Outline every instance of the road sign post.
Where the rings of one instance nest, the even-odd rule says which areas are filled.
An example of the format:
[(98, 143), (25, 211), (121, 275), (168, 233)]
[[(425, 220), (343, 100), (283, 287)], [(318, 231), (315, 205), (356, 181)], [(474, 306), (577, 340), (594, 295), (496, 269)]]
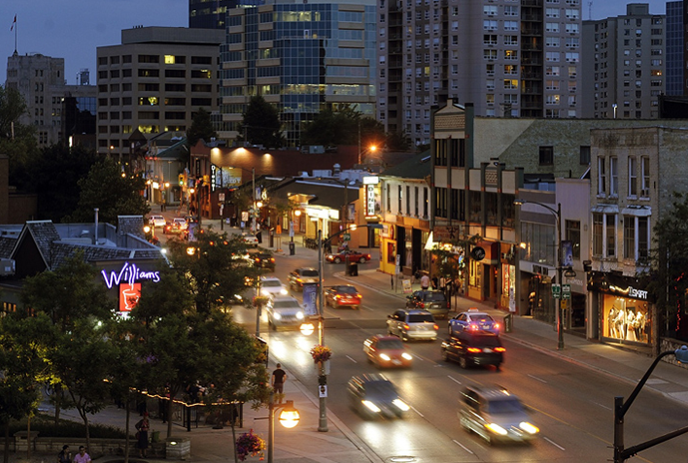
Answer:
[(561, 285), (559, 284), (552, 284), (552, 292), (553, 296), (555, 299), (559, 299), (561, 296)]

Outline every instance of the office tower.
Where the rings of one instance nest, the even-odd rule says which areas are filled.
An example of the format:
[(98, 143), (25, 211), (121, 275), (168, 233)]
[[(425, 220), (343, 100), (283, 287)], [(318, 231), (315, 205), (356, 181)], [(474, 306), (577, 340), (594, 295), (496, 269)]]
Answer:
[(222, 127), (218, 130), (220, 138), (229, 140), (238, 138), (243, 115), (251, 96), (259, 95), (278, 108), (288, 146), (299, 146), (301, 126), (323, 110), (347, 105), (366, 115), (375, 116), (376, 34), (376, 13), (374, 0), (329, 2), (291, 2), (281, 1), (252, 8), (236, 8), (228, 11), (226, 44), (222, 46), (221, 97)]
[(583, 57), (583, 117), (600, 118), (647, 119), (658, 117), (658, 98), (665, 88), (664, 64), (665, 50), (664, 36), (665, 26), (665, 16), (649, 14), (649, 4), (628, 4), (626, 15), (598, 20), (583, 22)]
[(122, 44), (97, 48), (98, 126), (98, 152), (116, 156), (129, 155), (132, 135), (138, 131), (147, 138), (166, 131), (186, 131), (191, 125), (195, 113), (201, 108), (211, 112), (218, 108), (218, 70), (219, 46), (224, 40), (224, 32), (219, 30), (156, 27), (138, 27), (122, 31)]
[(432, 106), (445, 104), (450, 98), (462, 104), (473, 102), (476, 116), (566, 118), (580, 116), (579, 99), (580, 36), (581, 10), (580, 0), (530, 0), (521, 2), (497, 0), (379, 0), (378, 5), (379, 14), (378, 35), (378, 118), (390, 132), (404, 132), (417, 144), (429, 143), (430, 137), (430, 114)]
[(666, 11), (665, 42), (666, 49), (665, 64), (666, 74), (665, 83), (667, 96), (688, 96), (688, 85), (684, 80), (684, 53), (688, 53), (685, 49), (684, 45), (685, 41), (683, 17), (684, 17), (684, 1), (674, 1), (666, 3)]
[(263, 4), (264, 0), (189, 0), (189, 28), (195, 28), (216, 29), (225, 30), (225, 19), (228, 10), (237, 7), (255, 6)]

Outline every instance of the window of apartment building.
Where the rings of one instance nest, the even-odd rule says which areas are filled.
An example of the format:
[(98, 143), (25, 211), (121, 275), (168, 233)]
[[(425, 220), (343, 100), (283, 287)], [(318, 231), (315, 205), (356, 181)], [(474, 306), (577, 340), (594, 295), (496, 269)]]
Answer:
[(560, 84), (558, 80), (546, 80), (546, 84), (545, 89), (548, 90), (559, 90), (560, 86)]
[(99, 57), (98, 60), (98, 65), (107, 65), (108, 61), (108, 57)]
[(545, 105), (558, 105), (560, 102), (560, 95), (556, 94), (552, 94), (550, 95), (546, 95)]
[(617, 216), (614, 214), (606, 214), (605, 218), (606, 222), (606, 249), (605, 247), (606, 252), (605, 257), (612, 257), (616, 256), (616, 222)]
[(649, 217), (637, 217), (638, 240), (637, 245), (637, 261), (644, 263), (648, 263), (649, 254), (650, 232), (649, 221)]
[(610, 195), (615, 197), (618, 196), (618, 157), (610, 157), (609, 171), (610, 183)]
[(482, 207), (481, 192), (479, 191), (474, 191), (470, 190), (468, 194), (469, 194), (469, 215), (468, 220), (473, 223), (482, 223), (482, 215), (483, 211)]
[(483, 29), (492, 31), (493, 30), (497, 30), (498, 26), (498, 21), (496, 20), (483, 20)]
[(414, 213), (415, 217), (419, 217), (419, 200), (420, 202), (419, 193), (419, 187), (415, 186), (414, 197)]
[(429, 216), (428, 211), (429, 213), (429, 197), (428, 188), (423, 188), (423, 218), (428, 218)]
[(519, 83), (518, 79), (507, 79), (503, 80), (503, 88), (506, 89), (518, 89), (518, 85)]
[(436, 197), (435, 200), (435, 217), (447, 218), (447, 188), (435, 188)]
[(483, 53), (484, 59), (492, 60), (496, 60), (497, 58), (497, 50), (495, 49), (484, 49)]
[(566, 9), (565, 12), (567, 18), (572, 19), (578, 19), (580, 14), (580, 11), (577, 9)]
[(546, 8), (546, 18), (559, 18), (560, 16), (560, 9), (558, 8)]
[(581, 166), (582, 165), (586, 165), (590, 164), (591, 154), (591, 147), (589, 146), (580, 146), (580, 157), (579, 157)]
[(489, 105), (494, 105), (494, 103), (495, 99), (494, 94), (486, 94), (486, 103)]
[(546, 75), (549, 76), (560, 76), (560, 70), (559, 66), (547, 66), (546, 69)]
[(505, 7), (504, 5), (504, 15), (507, 16), (518, 16), (518, 8), (519, 7), (515, 6), (506, 5)]
[(547, 62), (559, 62), (560, 58), (560, 53), (558, 52), (546, 52), (545, 58)]
[(565, 32), (571, 34), (576, 34), (579, 32), (579, 28), (578, 24), (571, 24), (567, 23), (565, 26)]
[(607, 178), (606, 173), (606, 161), (604, 157), (600, 156), (598, 159), (598, 186), (597, 195), (605, 195), (607, 190), (606, 185)]
[(623, 244), (624, 252), (623, 257), (627, 259), (635, 259), (635, 242), (636, 222), (636, 218), (633, 216), (623, 216)]
[(435, 140), (435, 166), (447, 166), (447, 143), (443, 140)]
[(489, 76), (494, 76), (495, 72), (495, 66), (493, 63), (490, 63), (486, 64), (486, 74)]
[(159, 63), (159, 55), (138, 55), (138, 62), (141, 63)]
[(547, 36), (545, 39), (545, 46), (551, 48), (558, 48), (560, 45), (560, 38), (555, 36)]
[(490, 34), (486, 34), (482, 37), (484, 37), (483, 42), (486, 45), (497, 45), (498, 41), (498, 36), (496, 35)]
[(455, 139), (453, 138), (449, 140), (450, 160), (450, 166), (455, 167), (466, 167), (465, 139)]
[(580, 259), (581, 237), (581, 226), (579, 221), (565, 220), (565, 234), (566, 240), (572, 242), (573, 258), (578, 260)]
[(553, 165), (553, 146), (539, 146), (539, 165)]
[(483, 7), (483, 11), (485, 15), (489, 16), (493, 16), (497, 14), (497, 6), (495, 5), (486, 5)]
[(504, 30), (507, 31), (517, 31), (518, 29), (518, 21), (504, 21)]
[(628, 195), (631, 197), (637, 197), (637, 186), (638, 182), (637, 175), (637, 162), (635, 157), (628, 157)]
[(397, 185), (397, 196), (398, 194), (397, 203), (397, 213), (400, 214), (402, 213), (403, 194), (403, 190), (401, 185)]
[(486, 79), (486, 89), (489, 91), (493, 91), (495, 88), (495, 80), (493, 79)]
[(650, 158), (646, 156), (642, 156), (640, 160), (641, 174), (641, 198), (649, 198), (650, 178)]
[(546, 22), (545, 29), (546, 32), (554, 33), (558, 33), (559, 31), (559, 23), (553, 22)]
[(459, 194), (460, 190), (453, 188), (450, 191), (449, 218), (453, 220), (459, 220)]
[(387, 213), (392, 211), (391, 198), (391, 185), (388, 183), (386, 183), (385, 194), (385, 201)]
[(514, 65), (504, 65), (503, 67), (505, 76), (506, 75), (517, 75), (518, 73), (518, 66)]
[(504, 50), (504, 60), (518, 60), (518, 51), (516, 50)]
[(157, 78), (161, 75), (158, 69), (138, 69), (138, 76), (144, 78), (149, 77), (153, 77)]
[(518, 95), (516, 94), (505, 94), (503, 97), (504, 104), (509, 104), (514, 105), (518, 103)]
[(406, 215), (410, 215), (411, 209), (411, 203), (410, 186), (406, 186), (406, 196), (405, 200), (406, 206)]

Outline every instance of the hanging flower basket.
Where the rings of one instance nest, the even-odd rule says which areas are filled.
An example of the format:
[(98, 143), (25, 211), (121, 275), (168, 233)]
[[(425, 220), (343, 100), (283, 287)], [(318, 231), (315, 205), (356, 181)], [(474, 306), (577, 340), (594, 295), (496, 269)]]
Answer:
[(326, 346), (320, 345), (316, 345), (311, 349), (310, 353), (315, 363), (325, 362), (329, 360), (332, 356), (332, 352), (330, 348)]
[(242, 434), (237, 438), (236, 445), (236, 450), (237, 456), (240, 461), (245, 461), (248, 456), (259, 456), (260, 460), (264, 460), (263, 453), (266, 445), (264, 440), (256, 434), (253, 434), (252, 428), (249, 433)]
[(266, 305), (268, 301), (269, 300), (267, 296), (255, 296), (253, 299), (253, 306), (256, 307), (262, 307)]

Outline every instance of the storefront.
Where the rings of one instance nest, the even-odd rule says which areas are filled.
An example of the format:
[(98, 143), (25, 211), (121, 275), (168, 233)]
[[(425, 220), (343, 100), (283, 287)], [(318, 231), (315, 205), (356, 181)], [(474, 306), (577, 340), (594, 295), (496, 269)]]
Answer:
[(617, 343), (638, 343), (644, 345), (651, 345), (653, 337), (652, 329), (654, 322), (652, 305), (648, 300), (648, 291), (637, 287), (638, 281), (633, 278), (598, 272), (592, 272), (588, 284), (588, 290), (594, 292), (593, 303), (597, 310), (599, 325), (599, 336), (602, 341)]

